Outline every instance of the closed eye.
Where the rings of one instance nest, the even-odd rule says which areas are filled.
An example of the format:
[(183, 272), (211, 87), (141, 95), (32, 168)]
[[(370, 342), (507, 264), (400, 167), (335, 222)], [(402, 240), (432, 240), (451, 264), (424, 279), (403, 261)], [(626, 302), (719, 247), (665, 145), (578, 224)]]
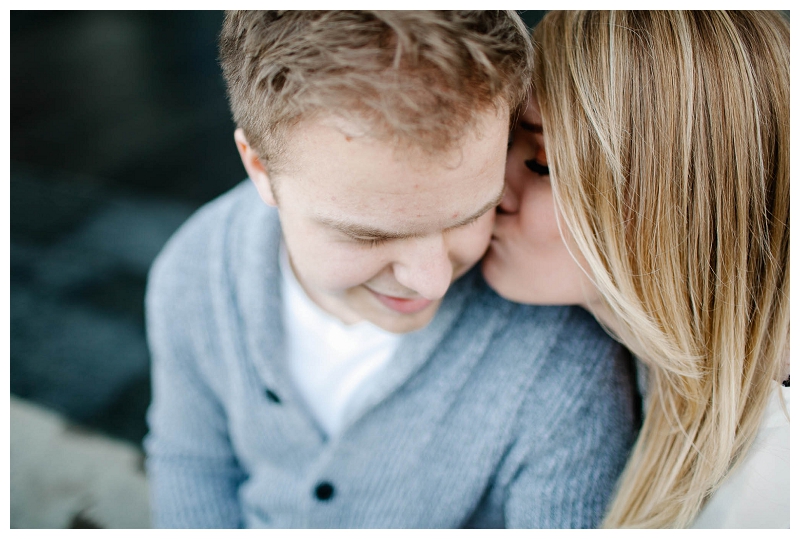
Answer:
[[(349, 236), (351, 240), (360, 245), (372, 248), (382, 245), (395, 238), (370, 238), (354, 236)], [(469, 220), (447, 229), (446, 231), (452, 230), (460, 228), (464, 228), (477, 223), (480, 218), (488, 212), (488, 211), (473, 217)]]
[(387, 242), (389, 240), (386, 238), (369, 238), (351, 237), (352, 240), (358, 244), (363, 246), (372, 248), (377, 247)]
[(524, 163), (528, 169), (537, 174), (543, 176), (549, 176), (549, 167), (541, 164), (534, 159), (530, 159), (525, 161)]
[(520, 128), (526, 131), (537, 134), (543, 134), (543, 128), (541, 124), (534, 124), (527, 122), (521, 119), (518, 124)]

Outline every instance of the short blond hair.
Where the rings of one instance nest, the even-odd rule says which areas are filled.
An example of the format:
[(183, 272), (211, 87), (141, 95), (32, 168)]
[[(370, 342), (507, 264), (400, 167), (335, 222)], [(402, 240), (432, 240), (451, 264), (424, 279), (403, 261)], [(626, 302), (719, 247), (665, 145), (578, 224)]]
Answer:
[(618, 12), (550, 12), (535, 29), (535, 92), (541, 109), (554, 195), (568, 228), (589, 265), (599, 290), (619, 321), (621, 339), (649, 365), (648, 402), (643, 426), (605, 521), (606, 527), (683, 527), (691, 525), (703, 505), (751, 446), (788, 354), (789, 320), (789, 24), (778, 12), (622, 11)]
[(365, 121), (371, 130), (368, 134), (432, 151), (442, 151), (456, 143), (478, 115), (489, 107), (508, 107), (513, 115), (525, 100), (530, 83), (532, 52), (526, 27), (514, 11), (227, 11), (219, 41), (221, 61), (234, 120), (265, 164), (273, 165), (284, 149), (286, 131), (300, 121), (322, 112)]

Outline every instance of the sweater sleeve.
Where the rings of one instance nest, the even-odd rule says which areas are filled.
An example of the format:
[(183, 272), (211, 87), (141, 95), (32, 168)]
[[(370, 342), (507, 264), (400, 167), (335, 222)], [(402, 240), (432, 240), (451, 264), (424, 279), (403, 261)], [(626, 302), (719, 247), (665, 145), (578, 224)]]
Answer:
[(517, 449), (526, 453), (517, 462), (512, 480), (506, 484), (504, 513), (505, 525), (509, 528), (594, 528), (600, 525), (613, 495), (616, 482), (625, 465), (639, 426), (638, 397), (627, 351), (614, 344), (586, 354), (592, 356), (586, 364), (591, 370), (584, 377), (576, 377), (572, 393), (561, 403), (553, 403), (554, 408), (561, 407), (563, 413), (558, 414), (558, 427), (551, 428), (544, 436), (528, 439)]
[(146, 323), (152, 362), (153, 399), (148, 412), (149, 433), (145, 441), (154, 528), (237, 528), (243, 525), (237, 490), (245, 477), (229, 440), (225, 410), (219, 398), (219, 387), (207, 362), (215, 356), (212, 326), (214, 317), (207, 297), (208, 279), (203, 276), (203, 265), (197, 258), (208, 250), (196, 239), (205, 237), (204, 231), (190, 221), (167, 246), (151, 269), (146, 298)]

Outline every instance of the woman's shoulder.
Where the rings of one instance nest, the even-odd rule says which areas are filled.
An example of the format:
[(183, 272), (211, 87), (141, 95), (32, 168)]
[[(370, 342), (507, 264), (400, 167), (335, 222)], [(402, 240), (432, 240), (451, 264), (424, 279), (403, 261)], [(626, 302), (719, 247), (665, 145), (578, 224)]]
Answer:
[(715, 493), (700, 513), (694, 524), (693, 528), (789, 528), (789, 388), (776, 384), (755, 440), (745, 458)]

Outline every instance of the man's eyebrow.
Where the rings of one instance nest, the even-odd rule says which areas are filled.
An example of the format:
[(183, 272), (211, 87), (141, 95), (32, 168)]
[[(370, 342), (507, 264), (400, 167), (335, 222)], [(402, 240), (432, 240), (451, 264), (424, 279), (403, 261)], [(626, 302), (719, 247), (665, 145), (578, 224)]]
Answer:
[(449, 228), (455, 228), (466, 225), (476, 220), (486, 213), (499, 205), (504, 196), (506, 188), (505, 182), (503, 182), (503, 186), (496, 196), (476, 212), (471, 215), (460, 220)]
[[(419, 233), (413, 233), (388, 231), (355, 223), (347, 222), (339, 219), (322, 216), (318, 216), (316, 220), (321, 223), (352, 237), (374, 240), (383, 240), (404, 239), (419, 236)], [(448, 229), (464, 226), (476, 220), (489, 211), (499, 205), (505, 193), (505, 183), (502, 190), (491, 200), (474, 213), (462, 219), (451, 225)]]

